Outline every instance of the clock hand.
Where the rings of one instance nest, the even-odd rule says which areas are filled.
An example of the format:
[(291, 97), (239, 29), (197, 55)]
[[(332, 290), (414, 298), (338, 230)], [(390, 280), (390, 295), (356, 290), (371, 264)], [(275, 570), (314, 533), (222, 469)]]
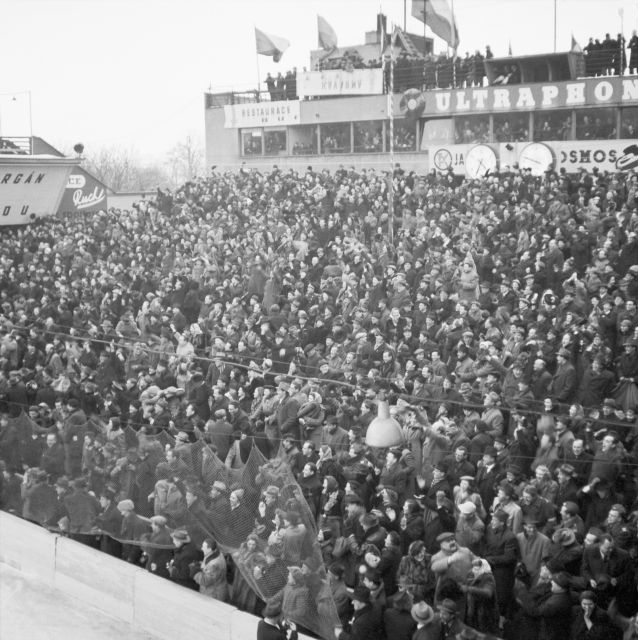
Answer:
[(527, 157), (523, 157), (522, 160), (528, 160), (536, 164), (541, 164), (540, 161), (537, 160), (533, 158), (529, 157), (525, 156)]

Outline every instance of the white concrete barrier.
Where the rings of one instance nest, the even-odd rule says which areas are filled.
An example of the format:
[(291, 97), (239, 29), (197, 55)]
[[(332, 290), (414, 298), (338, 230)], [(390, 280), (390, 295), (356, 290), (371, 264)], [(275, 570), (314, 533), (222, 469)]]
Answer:
[(154, 576), (144, 570), (65, 537), (53, 534), (38, 526), (4, 512), (0, 511), (0, 561), (13, 567), (26, 574), (37, 575), (38, 579), (77, 599), (81, 603), (86, 603), (162, 640), (174, 640), (178, 638), (213, 638), (217, 640), (254, 640), (259, 619), (236, 608)]
[(26, 574), (34, 574), (47, 583), (53, 583), (55, 568), (55, 551), (57, 535), (51, 533), (41, 527), (4, 512), (0, 511), (0, 562), (7, 564)]
[(119, 561), (99, 551), (64, 537), (59, 536), (56, 545), (54, 586), (64, 592), (108, 613), (117, 612), (117, 617), (129, 623), (134, 623), (134, 597), (135, 573), (145, 571), (128, 563)]
[(236, 608), (190, 590), (141, 570), (135, 576), (134, 603), (134, 624), (159, 637), (171, 640), (178, 638), (213, 638), (217, 640), (231, 640), (231, 614), (237, 611)]

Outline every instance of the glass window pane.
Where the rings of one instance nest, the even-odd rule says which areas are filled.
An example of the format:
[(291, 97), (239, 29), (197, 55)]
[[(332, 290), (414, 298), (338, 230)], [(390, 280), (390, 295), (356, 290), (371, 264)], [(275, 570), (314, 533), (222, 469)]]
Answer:
[(578, 140), (591, 140), (612, 139), (616, 139), (616, 109), (611, 107), (605, 108), (589, 109), (576, 112), (576, 132)]
[(383, 125), (382, 121), (371, 121), (367, 122), (360, 122), (354, 123), (354, 153), (369, 153), (382, 151), (382, 137)]
[(461, 144), (472, 144), (485, 143), (489, 142), (489, 115), (478, 115), (476, 116), (467, 116), (455, 118), (455, 142)]
[(263, 155), (262, 142), (263, 138), (261, 129), (257, 130), (242, 130), (241, 134), (242, 140), (242, 155), (248, 156)]
[(327, 154), (342, 153), (351, 153), (350, 134), (350, 123), (335, 123), (333, 124), (320, 124), (321, 146), (322, 152)]
[(317, 127), (314, 125), (292, 126), (288, 130), (293, 155), (316, 155), (318, 151), (317, 136)]
[(534, 115), (534, 141), (572, 140), (572, 130), (571, 111), (565, 110), (563, 111), (552, 111), (536, 112)]
[(622, 109), (621, 116), (621, 138), (635, 138), (638, 132), (638, 107), (628, 107)]
[(265, 155), (269, 156), (278, 155), (287, 155), (287, 138), (285, 130), (266, 130), (264, 133), (264, 145)]
[(494, 138), (496, 142), (524, 142), (529, 140), (529, 113), (511, 113), (509, 114), (495, 114), (493, 123), (494, 131)]
[[(416, 151), (416, 127), (415, 123), (408, 120), (394, 120), (394, 152), (409, 151)], [(389, 120), (386, 123), (386, 151), (390, 148), (389, 142), (390, 138), (390, 129)]]

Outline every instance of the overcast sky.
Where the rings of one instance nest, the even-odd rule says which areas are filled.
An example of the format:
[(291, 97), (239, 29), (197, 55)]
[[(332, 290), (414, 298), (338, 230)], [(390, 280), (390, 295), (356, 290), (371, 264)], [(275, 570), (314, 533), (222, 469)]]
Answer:
[[(157, 158), (189, 133), (203, 139), (203, 92), (210, 86), (216, 90), (253, 88), (258, 80), (253, 26), (286, 38), (292, 43), (279, 65), (260, 55), (259, 67), (262, 83), (266, 73), (309, 65), (309, 50), (317, 47), (316, 14), (321, 14), (335, 29), (341, 46), (362, 43), (365, 31), (374, 30), (376, 13), (381, 8), (393, 23), (403, 26), (403, 0), (0, 0), (0, 134), (11, 135), (29, 134), (28, 94), (19, 92), (31, 91), (33, 132), (66, 150), (79, 140), (90, 150), (107, 144), (128, 147), (147, 159)], [(511, 40), (514, 55), (553, 51), (554, 0), (454, 0), (462, 54), (490, 44), (496, 56), (506, 54)], [(603, 38), (606, 30), (614, 35), (620, 31), (619, 8), (624, 7), (624, 32), (628, 40), (638, 21), (638, 10), (633, 0), (557, 0), (558, 51), (569, 50), (572, 32), (583, 47), (590, 35)], [(422, 34), (422, 24), (410, 17), (410, 4), (408, 0), (407, 31)], [(435, 51), (444, 50), (444, 42), (435, 37)]]

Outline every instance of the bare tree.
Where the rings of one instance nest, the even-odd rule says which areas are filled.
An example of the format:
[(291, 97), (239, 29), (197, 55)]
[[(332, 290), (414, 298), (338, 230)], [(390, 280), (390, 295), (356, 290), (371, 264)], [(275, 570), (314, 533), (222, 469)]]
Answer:
[(168, 154), (167, 164), (170, 177), (174, 186), (177, 186), (187, 181), (192, 179), (201, 173), (203, 166), (203, 152), (202, 145), (189, 133), (184, 140), (175, 144), (171, 149)]
[(159, 163), (149, 164), (143, 164), (130, 149), (115, 147), (103, 147), (92, 153), (88, 153), (84, 160), (85, 168), (112, 189), (116, 192), (153, 190), (160, 186), (165, 186), (171, 182), (166, 172)]

